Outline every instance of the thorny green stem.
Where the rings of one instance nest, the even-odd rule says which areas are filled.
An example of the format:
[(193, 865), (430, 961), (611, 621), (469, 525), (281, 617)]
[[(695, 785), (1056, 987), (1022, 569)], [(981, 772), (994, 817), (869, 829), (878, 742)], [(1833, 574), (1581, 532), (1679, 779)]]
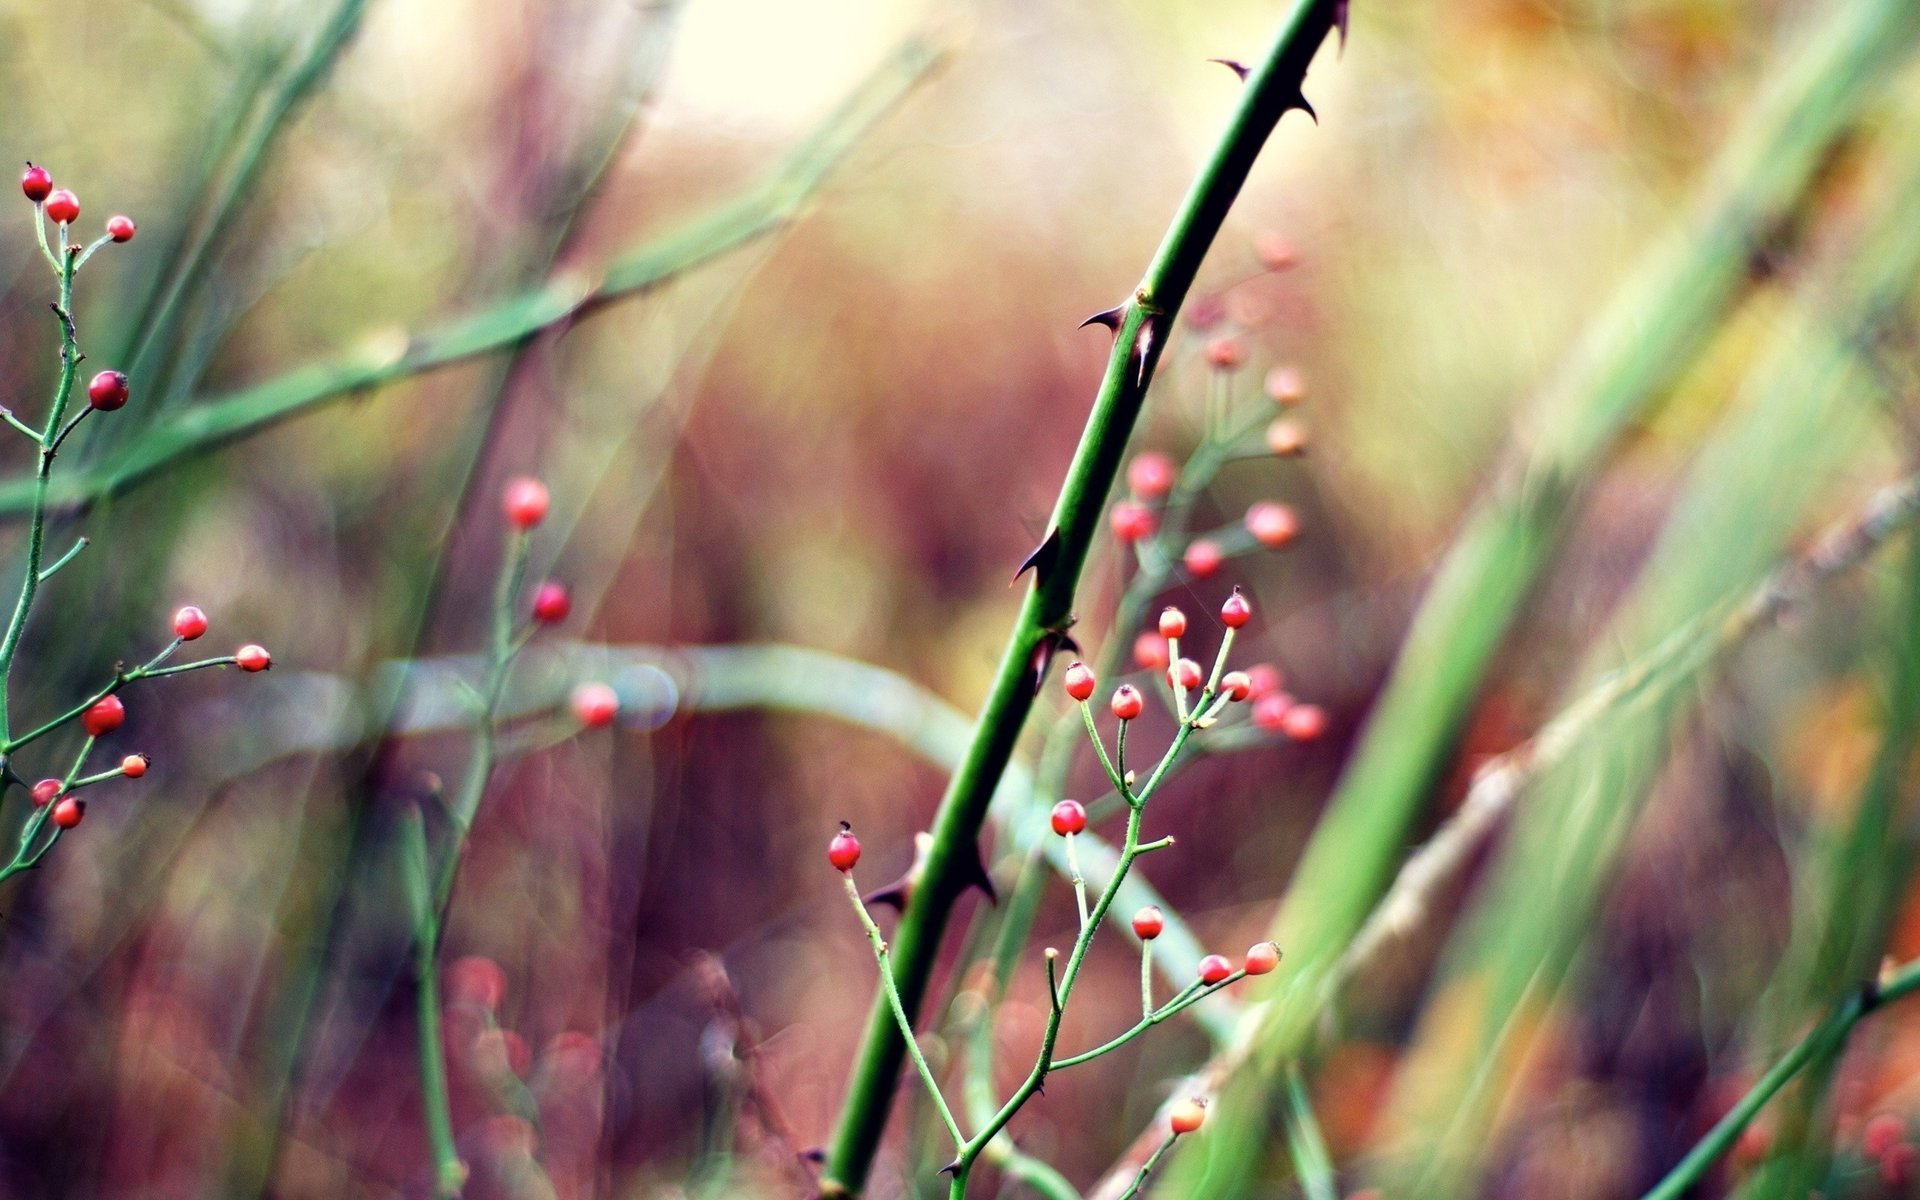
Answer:
[[(934, 823), (932, 849), (895, 935), (895, 984), (909, 1025), (922, 1004), (946, 922), (973, 872), (978, 832), (1034, 701), (1033, 672), (1070, 623), (1078, 581), (1170, 328), (1220, 227), (1272, 129), (1297, 102), (1308, 64), (1334, 27), (1338, 0), (1301, 0), (1290, 13), (1265, 60), (1249, 73), (1234, 117), (1196, 179), (1135, 293), (1120, 307), (1113, 353), (1054, 511), (1046, 555), (1016, 623), (965, 759), (951, 781)], [(906, 1045), (884, 1001), (873, 1010), (820, 1187), (823, 1196), (846, 1196), (862, 1189), (884, 1127)], [(964, 1192), (964, 1170), (952, 1182)]]

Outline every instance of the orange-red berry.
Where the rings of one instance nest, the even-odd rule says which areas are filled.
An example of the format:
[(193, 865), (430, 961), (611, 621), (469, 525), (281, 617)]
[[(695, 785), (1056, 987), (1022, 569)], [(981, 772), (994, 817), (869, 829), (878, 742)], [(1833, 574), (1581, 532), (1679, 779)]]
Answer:
[(1286, 692), (1277, 690), (1259, 696), (1254, 702), (1251, 721), (1257, 728), (1270, 733), (1282, 733), (1286, 731), (1288, 715), (1295, 706), (1294, 698)]
[(495, 961), (483, 956), (471, 955), (462, 957), (447, 965), (443, 972), (443, 988), (448, 1005), (463, 1005), (491, 1012), (497, 1010), (504, 1000), (509, 985), (505, 970)]
[(1327, 726), (1327, 717), (1324, 709), (1315, 704), (1293, 704), (1281, 719), (1281, 726), (1286, 735), (1294, 740), (1304, 742), (1312, 741), (1322, 736)]
[(564, 585), (556, 581), (546, 581), (537, 589), (532, 604), (532, 613), (535, 620), (542, 623), (551, 624), (564, 621), (571, 611), (571, 600), (569, 591)]
[(1288, 418), (1278, 418), (1269, 424), (1266, 433), (1266, 443), (1270, 452), (1279, 457), (1298, 457), (1305, 452), (1307, 445), (1307, 435), (1300, 423)]
[(1216, 337), (1208, 342), (1205, 348), (1205, 356), (1209, 364), (1219, 370), (1231, 370), (1240, 366), (1245, 356), (1238, 341), (1230, 337)]
[(1243, 963), (1243, 970), (1246, 975), (1253, 976), (1263, 975), (1272, 971), (1277, 967), (1281, 956), (1279, 948), (1275, 943), (1269, 941), (1256, 944), (1248, 950)]
[(1170, 660), (1170, 650), (1167, 639), (1154, 632), (1144, 632), (1135, 639), (1133, 650), (1134, 660), (1139, 667), (1149, 670), (1157, 670), (1166, 668)]
[(1183, 556), (1183, 564), (1190, 575), (1197, 579), (1205, 579), (1216, 573), (1224, 561), (1225, 554), (1217, 543), (1208, 538), (1197, 538), (1189, 544)]
[(570, 697), (571, 706), (576, 717), (584, 727), (601, 728), (611, 725), (617, 716), (619, 709), (618, 695), (612, 687), (602, 682), (587, 682), (576, 687)]
[(1249, 534), (1264, 547), (1278, 550), (1293, 541), (1299, 535), (1300, 527), (1297, 515), (1288, 505), (1263, 500), (1251, 506), (1246, 513), (1244, 523)]
[(115, 215), (108, 220), (105, 228), (109, 237), (116, 243), (124, 243), (133, 239), (137, 231), (137, 226), (131, 218), (124, 215)]
[(1271, 664), (1261, 663), (1248, 668), (1246, 673), (1249, 682), (1250, 698), (1257, 700), (1281, 689), (1283, 678), (1279, 669)]
[(1168, 672), (1169, 682), (1178, 689), (1191, 690), (1199, 687), (1204, 679), (1202, 668), (1194, 659), (1182, 658), (1172, 664)]
[(1157, 527), (1157, 520), (1152, 510), (1132, 501), (1121, 501), (1113, 505), (1110, 514), (1110, 526), (1116, 538), (1124, 543), (1134, 543), (1151, 536)]
[(1201, 1127), (1205, 1118), (1205, 1106), (1201, 1101), (1189, 1099), (1174, 1106), (1169, 1115), (1169, 1127), (1175, 1136), (1192, 1133)]
[(1905, 1139), (1905, 1124), (1897, 1114), (1883, 1112), (1873, 1115), (1865, 1124), (1862, 1136), (1862, 1149), (1868, 1157), (1878, 1158), (1894, 1145)]
[(1085, 809), (1079, 802), (1069, 799), (1060, 800), (1053, 808), (1050, 817), (1051, 827), (1055, 833), (1064, 836), (1080, 833), (1087, 827), (1087, 815)]
[(235, 653), (236, 664), (241, 670), (249, 672), (260, 672), (270, 669), (273, 664), (271, 655), (267, 649), (257, 644), (247, 644), (239, 648)]
[(1158, 628), (1161, 636), (1170, 639), (1184, 636), (1188, 626), (1186, 615), (1179, 607), (1167, 606), (1161, 613), (1158, 622)]
[(53, 184), (51, 174), (44, 168), (29, 163), (22, 177), (21, 184), (23, 193), (29, 200), (37, 203), (47, 199), (52, 190)]
[(1144, 701), (1140, 692), (1130, 684), (1123, 684), (1113, 692), (1111, 700), (1111, 710), (1116, 718), (1123, 721), (1129, 721), (1139, 717), (1144, 707)]
[(1300, 371), (1296, 367), (1282, 366), (1270, 370), (1265, 380), (1265, 389), (1269, 397), (1280, 405), (1290, 407), (1301, 402), (1306, 394), (1306, 385)]
[(1149, 905), (1139, 910), (1132, 919), (1132, 928), (1135, 936), (1144, 941), (1148, 941), (1158, 937), (1164, 931), (1164, 914), (1158, 906)]
[(504, 493), (503, 506), (506, 517), (512, 525), (523, 530), (531, 529), (544, 519), (550, 509), (550, 495), (545, 485), (532, 477), (518, 477), (509, 481)]
[(114, 411), (125, 405), (129, 395), (128, 378), (119, 371), (101, 371), (91, 379), (88, 386), (89, 401), (92, 408), (102, 411)]
[(1223, 604), (1220, 613), (1221, 621), (1230, 628), (1237, 629), (1244, 627), (1251, 619), (1252, 611), (1250, 603), (1242, 592), (1237, 587)]
[(1128, 486), (1133, 495), (1142, 499), (1156, 500), (1164, 497), (1170, 493), (1177, 479), (1177, 467), (1168, 455), (1155, 451), (1147, 451), (1134, 456), (1127, 469)]
[(173, 619), (173, 628), (177, 637), (184, 641), (195, 640), (205, 634), (209, 626), (208, 619), (202, 610), (194, 606), (185, 606), (177, 611)]
[(1209, 954), (1200, 961), (1197, 971), (1198, 977), (1203, 983), (1210, 985), (1220, 983), (1231, 975), (1233, 970), (1228, 960), (1223, 956), (1216, 954)]
[(49, 218), (60, 224), (70, 224), (77, 219), (80, 213), (79, 202), (73, 192), (64, 188), (53, 189), (45, 201), (45, 210)]
[(145, 754), (130, 754), (123, 759), (121, 765), (121, 773), (128, 778), (135, 779), (143, 777), (147, 771), (151, 761)]
[(1077, 701), (1087, 701), (1096, 690), (1097, 682), (1094, 672), (1084, 662), (1076, 661), (1069, 665), (1064, 675), (1064, 683), (1065, 689), (1071, 698)]
[(51, 814), (51, 821), (60, 829), (71, 829), (80, 824), (85, 812), (85, 801), (69, 794), (57, 802), (53, 807)]
[(83, 712), (81, 720), (84, 730), (92, 737), (102, 736), (120, 727), (125, 719), (125, 706), (117, 696), (107, 696), (96, 702)]
[(851, 871), (858, 863), (861, 853), (861, 843), (852, 833), (850, 824), (842, 822), (839, 830), (830, 841), (828, 849), (828, 858), (831, 865), (842, 873)]
[(36, 783), (31, 790), (32, 801), (35, 807), (45, 807), (62, 794), (62, 780), (55, 778), (45, 778)]
[(1252, 684), (1249, 675), (1242, 671), (1231, 671), (1222, 676), (1220, 682), (1220, 690), (1231, 702), (1240, 702), (1248, 699), (1252, 692)]

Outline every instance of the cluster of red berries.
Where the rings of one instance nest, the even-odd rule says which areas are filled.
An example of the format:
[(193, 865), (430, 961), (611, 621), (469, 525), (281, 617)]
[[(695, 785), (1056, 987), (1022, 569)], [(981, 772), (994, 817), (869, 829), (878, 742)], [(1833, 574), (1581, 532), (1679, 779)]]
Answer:
[[(543, 522), (550, 510), (551, 500), (548, 488), (539, 480), (529, 477), (518, 477), (509, 481), (503, 494), (502, 507), (508, 523), (524, 534)], [(618, 717), (619, 699), (615, 690), (604, 682), (586, 682), (577, 686), (570, 695), (570, 706), (577, 720), (586, 728), (601, 728), (611, 725)], [(530, 606), (532, 619), (540, 625), (553, 625), (565, 621), (572, 611), (571, 593), (564, 583), (548, 579), (536, 587)]]
[[(1269, 940), (1255, 944), (1246, 952), (1240, 970), (1246, 976), (1262, 976), (1277, 969), (1281, 956), (1279, 946)], [(1157, 906), (1149, 905), (1136, 912), (1130, 926), (1138, 939), (1146, 943), (1158, 938), (1165, 929), (1165, 913)], [(1210, 986), (1223, 982), (1233, 974), (1234, 969), (1226, 956), (1210, 954), (1202, 958), (1197, 968), (1197, 976), (1201, 982)]]
[[(76, 222), (80, 214), (79, 201), (73, 192), (65, 188), (55, 188), (52, 176), (45, 168), (28, 163), (21, 181), (22, 193), (45, 212), (46, 216), (60, 226), (68, 226)], [(135, 236), (137, 227), (131, 218), (124, 215), (115, 215), (106, 222), (106, 237), (117, 243), (125, 243)]]
[(1907, 1137), (1906, 1123), (1899, 1115), (1884, 1111), (1868, 1119), (1862, 1130), (1862, 1152), (1877, 1165), (1884, 1184), (1891, 1189), (1903, 1192), (1920, 1172), (1920, 1151)]

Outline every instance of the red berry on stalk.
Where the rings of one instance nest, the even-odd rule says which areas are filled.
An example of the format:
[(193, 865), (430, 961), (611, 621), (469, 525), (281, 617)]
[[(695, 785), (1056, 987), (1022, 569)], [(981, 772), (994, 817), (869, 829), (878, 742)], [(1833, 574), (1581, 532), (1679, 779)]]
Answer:
[(1175, 1136), (1192, 1133), (1201, 1127), (1205, 1118), (1205, 1104), (1199, 1100), (1189, 1099), (1175, 1106), (1169, 1114), (1169, 1127)]
[(1064, 675), (1064, 686), (1070, 697), (1077, 701), (1085, 701), (1091, 697), (1097, 685), (1095, 674), (1084, 662), (1076, 661), (1069, 665)]
[(508, 986), (507, 974), (498, 963), (484, 956), (470, 955), (455, 960), (443, 970), (443, 989), (448, 1006), (465, 1006), (491, 1012), (497, 1010), (504, 1000)]
[(1111, 709), (1115, 717), (1123, 721), (1129, 721), (1138, 717), (1144, 709), (1144, 701), (1140, 692), (1130, 684), (1123, 684), (1113, 692), (1111, 700)]
[(1187, 630), (1187, 618), (1183, 611), (1173, 606), (1167, 606), (1159, 616), (1158, 627), (1161, 636), (1171, 639), (1184, 636)]
[(1198, 965), (1198, 978), (1204, 983), (1210, 985), (1219, 983), (1232, 974), (1232, 967), (1226, 958), (1217, 954), (1209, 954), (1202, 959)]
[(1281, 726), (1286, 735), (1296, 741), (1305, 742), (1316, 740), (1324, 733), (1327, 725), (1326, 713), (1320, 706), (1311, 704), (1295, 704), (1288, 709), (1281, 721)]
[(1264, 501), (1250, 506), (1245, 517), (1245, 526), (1251, 536), (1264, 547), (1278, 550), (1297, 538), (1300, 529), (1298, 517), (1290, 507), (1276, 502)]
[(1142, 499), (1161, 499), (1170, 493), (1177, 479), (1177, 468), (1170, 457), (1157, 451), (1147, 451), (1135, 456), (1128, 466), (1127, 479), (1129, 488), (1134, 495)]
[(503, 497), (503, 508), (510, 523), (519, 529), (528, 530), (539, 524), (547, 515), (550, 505), (550, 495), (545, 485), (532, 477), (518, 477), (509, 481)]
[(1240, 671), (1231, 671), (1222, 676), (1220, 683), (1221, 692), (1232, 702), (1240, 702), (1246, 700), (1252, 693), (1252, 684), (1248, 673)]
[(1281, 957), (1279, 947), (1271, 941), (1259, 943), (1249, 949), (1245, 957), (1243, 967), (1244, 973), (1249, 976), (1265, 975), (1276, 969)]
[(1156, 633), (1146, 631), (1136, 638), (1133, 649), (1134, 660), (1139, 667), (1150, 670), (1158, 670), (1166, 668), (1170, 660), (1170, 650), (1167, 640)]
[(257, 644), (247, 644), (239, 648), (235, 653), (236, 665), (242, 670), (248, 672), (260, 672), (270, 669), (272, 665), (272, 657), (267, 649)]
[(1125, 543), (1134, 543), (1151, 536), (1157, 527), (1157, 519), (1150, 509), (1131, 501), (1120, 501), (1113, 506), (1110, 513), (1110, 526), (1116, 538)]
[(1198, 538), (1189, 544), (1183, 556), (1183, 564), (1190, 575), (1197, 579), (1205, 579), (1216, 573), (1224, 560), (1224, 553), (1216, 542), (1206, 538)]
[(547, 581), (537, 589), (532, 604), (532, 613), (536, 621), (547, 624), (557, 623), (565, 620), (571, 609), (571, 599), (567, 587), (556, 581)]
[(29, 200), (37, 203), (46, 200), (52, 190), (53, 183), (51, 174), (44, 168), (29, 163), (22, 177), (21, 184), (23, 193)]
[(173, 619), (173, 628), (177, 637), (184, 641), (194, 641), (205, 634), (209, 626), (208, 619), (202, 610), (194, 606), (185, 606), (177, 611)]
[(1271, 664), (1261, 663), (1248, 668), (1246, 673), (1249, 681), (1251, 698), (1256, 700), (1279, 690), (1282, 685), (1282, 675), (1278, 668)]
[(1232, 370), (1241, 365), (1244, 357), (1241, 346), (1235, 339), (1228, 337), (1218, 337), (1209, 341), (1205, 348), (1205, 356), (1209, 364), (1220, 371)]
[(1053, 807), (1050, 819), (1052, 828), (1055, 833), (1064, 836), (1080, 833), (1087, 827), (1087, 815), (1083, 806), (1077, 801), (1066, 799), (1059, 802)]
[(70, 795), (59, 800), (52, 809), (51, 818), (53, 824), (62, 829), (71, 829), (80, 824), (85, 812), (85, 801)]
[(108, 235), (115, 243), (124, 243), (133, 239), (137, 231), (137, 226), (131, 218), (124, 215), (115, 215), (108, 220), (105, 227)]
[(55, 778), (47, 778), (41, 780), (34, 785), (31, 792), (32, 800), (35, 807), (44, 807), (54, 801), (62, 792), (62, 780)]
[(1132, 919), (1132, 928), (1136, 936), (1143, 941), (1149, 941), (1159, 936), (1164, 931), (1164, 914), (1158, 906), (1149, 905), (1139, 910)]
[(1184, 690), (1192, 690), (1200, 686), (1204, 678), (1201, 666), (1194, 659), (1182, 658), (1171, 665), (1168, 675), (1169, 681), (1177, 688)]
[(121, 772), (126, 778), (135, 779), (144, 776), (150, 764), (150, 759), (145, 754), (131, 754), (124, 758), (121, 765)]
[(1250, 603), (1237, 587), (1221, 607), (1220, 616), (1223, 623), (1230, 628), (1237, 629), (1244, 627), (1251, 619), (1252, 612)]
[(843, 873), (851, 871), (857, 863), (861, 855), (861, 843), (852, 833), (850, 823), (841, 822), (840, 829), (830, 841), (828, 849), (828, 858), (831, 865)]
[(618, 695), (612, 687), (602, 682), (587, 682), (576, 687), (572, 693), (570, 701), (574, 714), (584, 727), (601, 728), (611, 725), (617, 716), (619, 709)]
[(1867, 1157), (1878, 1158), (1893, 1146), (1904, 1140), (1905, 1132), (1904, 1122), (1897, 1114), (1881, 1112), (1868, 1119), (1863, 1129), (1862, 1148)]
[(102, 736), (120, 727), (125, 719), (125, 706), (117, 696), (107, 696), (91, 705), (81, 716), (83, 728), (92, 737)]
[(1269, 450), (1276, 456), (1286, 458), (1297, 457), (1305, 453), (1307, 445), (1307, 436), (1303, 427), (1296, 421), (1286, 418), (1279, 418), (1270, 423), (1266, 432), (1266, 442)]
[(52, 191), (45, 200), (45, 210), (49, 218), (60, 224), (70, 224), (78, 218), (80, 211), (79, 203), (74, 193), (67, 189), (61, 188)]
[(120, 372), (110, 370), (97, 373), (88, 384), (88, 394), (91, 407), (101, 411), (113, 411), (122, 407), (128, 399), (129, 391), (127, 376)]
[(1295, 706), (1294, 698), (1286, 692), (1275, 691), (1260, 696), (1255, 700), (1252, 711), (1252, 721), (1257, 728), (1270, 733), (1285, 732), (1288, 715)]

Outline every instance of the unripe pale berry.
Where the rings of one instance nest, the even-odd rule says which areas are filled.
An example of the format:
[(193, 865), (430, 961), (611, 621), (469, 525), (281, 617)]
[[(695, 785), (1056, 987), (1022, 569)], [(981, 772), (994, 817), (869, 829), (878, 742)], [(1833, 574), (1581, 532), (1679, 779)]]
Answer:
[(1252, 685), (1248, 673), (1240, 671), (1231, 671), (1222, 676), (1220, 682), (1220, 690), (1231, 702), (1240, 702), (1248, 699), (1252, 692)]
[(1193, 659), (1181, 658), (1170, 666), (1168, 674), (1169, 681), (1177, 688), (1184, 690), (1191, 690), (1200, 686), (1204, 677), (1201, 666)]
[(1263, 546), (1272, 549), (1283, 548), (1298, 536), (1300, 529), (1298, 515), (1289, 506), (1274, 502), (1263, 501), (1250, 506), (1245, 517), (1245, 526), (1250, 535)]
[(1286, 735), (1294, 740), (1304, 742), (1316, 740), (1325, 732), (1327, 721), (1326, 713), (1320, 706), (1312, 704), (1295, 704), (1290, 707), (1281, 719), (1281, 726)]
[(1132, 919), (1132, 928), (1136, 936), (1143, 941), (1148, 941), (1158, 937), (1164, 931), (1164, 915), (1160, 907), (1148, 905), (1139, 910)]
[(133, 779), (141, 778), (147, 771), (151, 761), (145, 754), (131, 754), (124, 758), (121, 765), (121, 772), (125, 777)]
[(1177, 479), (1177, 468), (1170, 457), (1157, 451), (1149, 451), (1136, 455), (1130, 462), (1127, 472), (1128, 487), (1134, 495), (1142, 499), (1161, 499), (1170, 493)]
[(45, 168), (28, 164), (21, 181), (22, 192), (29, 200), (37, 203), (46, 200), (52, 190), (53, 183), (51, 175)]
[(122, 372), (109, 370), (98, 373), (90, 381), (88, 387), (89, 402), (93, 408), (102, 411), (114, 411), (125, 405), (129, 395), (128, 379)]
[(1197, 972), (1199, 980), (1209, 985), (1220, 983), (1231, 975), (1233, 969), (1226, 958), (1217, 954), (1209, 954), (1200, 961)]
[(241, 670), (249, 672), (260, 672), (270, 669), (272, 665), (272, 657), (267, 649), (257, 644), (248, 644), (239, 648), (235, 653), (236, 664)]
[(1229, 337), (1218, 337), (1209, 341), (1205, 348), (1205, 356), (1209, 364), (1217, 370), (1234, 370), (1241, 365), (1244, 355), (1241, 347), (1237, 340)]
[(1250, 621), (1252, 613), (1251, 606), (1243, 593), (1236, 588), (1223, 604), (1220, 613), (1221, 621), (1230, 628), (1238, 629), (1243, 627)]
[(1123, 684), (1113, 692), (1111, 700), (1111, 709), (1115, 717), (1123, 721), (1129, 721), (1138, 717), (1144, 709), (1144, 701), (1140, 692), (1130, 684)]
[(532, 477), (518, 477), (509, 481), (504, 493), (503, 506), (506, 517), (512, 525), (523, 530), (531, 529), (544, 519), (550, 508), (550, 495), (545, 485)]
[(77, 219), (80, 213), (79, 203), (74, 193), (67, 189), (60, 188), (52, 191), (45, 200), (45, 210), (49, 218), (59, 224), (70, 224)]
[(1134, 543), (1151, 536), (1157, 527), (1157, 519), (1150, 509), (1131, 501), (1121, 501), (1114, 505), (1110, 513), (1110, 526), (1116, 538), (1125, 543)]
[(1286, 692), (1277, 690), (1258, 697), (1254, 702), (1251, 719), (1255, 726), (1265, 732), (1280, 733), (1285, 731), (1287, 714), (1295, 707), (1294, 698)]
[(1243, 968), (1246, 975), (1251, 976), (1263, 975), (1272, 972), (1277, 966), (1281, 957), (1279, 947), (1271, 941), (1265, 941), (1257, 944), (1249, 949), (1244, 959)]
[(1169, 1114), (1169, 1127), (1175, 1136), (1192, 1133), (1201, 1127), (1205, 1118), (1205, 1106), (1201, 1101), (1189, 1099), (1175, 1106)]
[(1134, 660), (1139, 667), (1150, 670), (1165, 669), (1170, 662), (1170, 650), (1167, 639), (1154, 632), (1144, 632), (1136, 638), (1133, 649)]
[(1055, 833), (1063, 836), (1080, 833), (1087, 827), (1087, 815), (1083, 806), (1077, 801), (1066, 799), (1059, 802), (1053, 807), (1050, 818), (1051, 826)]
[(1184, 636), (1187, 630), (1187, 618), (1183, 611), (1176, 607), (1170, 606), (1163, 609), (1158, 621), (1158, 628), (1161, 636), (1171, 639)]
[(59, 800), (52, 809), (51, 818), (53, 824), (62, 829), (71, 829), (80, 824), (85, 812), (85, 801), (70, 795)]
[(31, 792), (32, 800), (35, 807), (44, 807), (53, 802), (62, 792), (62, 780), (55, 778), (47, 778), (41, 780), (34, 785)]
[(1280, 366), (1270, 371), (1265, 379), (1265, 389), (1269, 397), (1280, 405), (1289, 407), (1299, 404), (1306, 394), (1306, 386), (1300, 371), (1296, 367)]
[(177, 636), (184, 641), (195, 640), (205, 634), (209, 626), (208, 619), (202, 610), (194, 606), (185, 606), (177, 611), (173, 619), (173, 628)]
[(1064, 686), (1070, 697), (1077, 701), (1085, 701), (1091, 697), (1097, 685), (1095, 674), (1084, 662), (1076, 661), (1069, 665), (1064, 675)]
[(1205, 579), (1216, 573), (1224, 561), (1224, 553), (1216, 542), (1206, 538), (1198, 538), (1189, 544), (1183, 556), (1183, 564), (1190, 575), (1197, 579)]
[(571, 694), (570, 703), (575, 715), (582, 725), (591, 728), (601, 728), (611, 725), (617, 716), (619, 709), (618, 695), (612, 687), (602, 682), (588, 682), (577, 686)]
[(107, 696), (96, 702), (82, 713), (82, 726), (90, 736), (99, 737), (111, 732), (121, 726), (125, 717), (124, 703), (116, 696)]
[(1291, 458), (1304, 454), (1307, 446), (1307, 435), (1300, 423), (1289, 418), (1279, 418), (1270, 423), (1266, 432), (1266, 442), (1269, 450), (1276, 456)]
[(535, 620), (542, 623), (551, 624), (564, 621), (571, 611), (571, 599), (567, 587), (556, 581), (547, 581), (537, 589), (532, 604), (532, 613)]
[(124, 215), (115, 215), (108, 220), (105, 227), (108, 235), (115, 243), (124, 243), (133, 239), (137, 231), (137, 226), (131, 218)]
[(861, 854), (861, 843), (852, 833), (850, 824), (842, 822), (839, 830), (830, 841), (828, 849), (828, 858), (831, 865), (842, 873), (851, 871), (858, 862)]

